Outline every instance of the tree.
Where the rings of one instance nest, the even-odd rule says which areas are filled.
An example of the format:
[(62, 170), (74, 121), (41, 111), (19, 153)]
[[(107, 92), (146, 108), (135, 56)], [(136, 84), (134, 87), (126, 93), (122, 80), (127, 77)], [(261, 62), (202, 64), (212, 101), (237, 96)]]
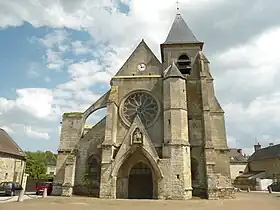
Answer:
[(49, 160), (54, 158), (55, 160), (57, 156), (58, 155), (52, 154), (54, 153), (48, 151), (46, 152), (36, 151), (38, 152), (26, 152), (27, 156), (26, 167), (26, 173), (28, 173), (30, 178), (35, 179), (44, 179), (48, 178), (46, 174), (47, 170), (47, 165)]

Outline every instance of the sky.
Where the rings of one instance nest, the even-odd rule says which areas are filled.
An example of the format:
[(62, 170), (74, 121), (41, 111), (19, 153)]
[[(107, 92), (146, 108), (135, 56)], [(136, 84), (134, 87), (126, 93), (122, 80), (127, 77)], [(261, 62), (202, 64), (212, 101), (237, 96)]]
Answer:
[[(176, 14), (176, 0), (11, 0), (0, 0), (0, 113), (0, 127), (6, 130), (17, 143), (25, 150), (33, 151), (42, 150), (57, 151), (60, 135), (60, 125), (62, 113), (77, 111), (82, 112), (110, 88), (109, 83), (110, 79), (119, 69), (143, 38), (159, 59), (160, 57), (159, 44), (164, 42)], [(214, 80), (217, 97), (225, 112), (228, 147), (241, 148), (247, 153), (251, 153), (254, 144), (258, 142), (264, 147), (271, 143), (280, 143), (280, 135), (278, 131), (280, 123), (280, 22), (280, 0), (181, 0), (179, 5), (181, 14), (198, 39), (205, 42), (204, 51), (211, 63), (211, 72)], [(86, 122), (91, 124), (104, 117), (106, 109), (93, 113)]]

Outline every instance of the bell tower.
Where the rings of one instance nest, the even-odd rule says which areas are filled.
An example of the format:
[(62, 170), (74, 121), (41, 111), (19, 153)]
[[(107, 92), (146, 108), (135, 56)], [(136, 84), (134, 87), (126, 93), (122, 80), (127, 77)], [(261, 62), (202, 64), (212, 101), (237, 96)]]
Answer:
[(163, 65), (165, 70), (169, 66), (174, 62), (182, 74), (186, 75), (191, 73), (191, 63), (194, 58), (198, 52), (202, 50), (204, 43), (197, 40), (197, 39), (180, 14), (178, 13), (175, 18), (168, 35), (165, 41), (161, 46), (161, 56)]

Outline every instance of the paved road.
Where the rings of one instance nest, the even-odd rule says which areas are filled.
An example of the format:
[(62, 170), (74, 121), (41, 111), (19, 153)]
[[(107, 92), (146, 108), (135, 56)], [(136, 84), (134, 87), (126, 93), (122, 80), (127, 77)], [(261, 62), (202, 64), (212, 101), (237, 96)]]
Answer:
[(1, 204), (0, 208), (6, 209), (27, 210), (35, 209), (46, 210), (54, 209), (57, 210), (94, 210), (92, 209), (101, 210), (141, 210), (145, 209), (158, 210), (168, 210), (172, 209), (181, 210), (252, 210), (279, 210), (280, 202), (280, 198), (279, 194), (257, 193), (236, 193), (236, 199), (224, 200), (206, 200), (196, 199), (185, 201), (157, 200), (107, 200), (83, 197), (76, 197), (74, 196), (70, 198), (64, 197), (54, 197), (50, 196), (44, 199), (30, 199), (20, 203), (16, 202)]
[[(18, 197), (19, 196), (12, 196), (14, 197), (8, 196), (0, 196), (0, 203), (4, 203), (9, 202), (17, 201)], [(37, 196), (35, 192), (26, 192), (24, 198), (24, 200), (32, 199), (33, 198), (37, 198), (41, 196)]]

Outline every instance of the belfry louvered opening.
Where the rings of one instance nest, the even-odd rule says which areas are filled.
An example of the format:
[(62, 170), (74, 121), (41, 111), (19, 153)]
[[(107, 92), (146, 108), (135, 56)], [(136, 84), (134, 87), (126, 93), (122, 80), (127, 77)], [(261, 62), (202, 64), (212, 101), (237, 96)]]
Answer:
[(190, 75), (191, 71), (191, 59), (185, 54), (184, 54), (180, 56), (177, 61), (177, 66), (180, 71), (182, 74), (186, 74)]

